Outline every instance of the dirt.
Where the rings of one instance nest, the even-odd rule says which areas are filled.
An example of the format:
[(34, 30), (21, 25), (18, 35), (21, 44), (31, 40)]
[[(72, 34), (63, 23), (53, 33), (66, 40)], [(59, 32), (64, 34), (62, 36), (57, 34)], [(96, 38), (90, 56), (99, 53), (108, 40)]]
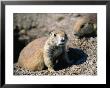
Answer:
[[(14, 14), (14, 53), (14, 75), (97, 75), (97, 36), (93, 36), (78, 38), (78, 37), (74, 35), (73, 27), (74, 23), (78, 16), (83, 15), (84, 15), (88, 16), (92, 14), (78, 14), (74, 13), (56, 14), (37, 14), (24, 14), (20, 13), (18, 14)], [(74, 60), (73, 64), (69, 65), (64, 64), (66, 65), (58, 64), (56, 67), (56, 71), (52, 73), (48, 73), (47, 69), (40, 71), (30, 71), (16, 66), (16, 63), (18, 59), (21, 49), (25, 46), (30, 42), (36, 38), (39, 38), (43, 36), (48, 36), (49, 32), (50, 32), (53, 30), (58, 30), (59, 28), (63, 29), (67, 34), (69, 38), (68, 44), (68, 54), (70, 58), (70, 59), (74, 59)]]

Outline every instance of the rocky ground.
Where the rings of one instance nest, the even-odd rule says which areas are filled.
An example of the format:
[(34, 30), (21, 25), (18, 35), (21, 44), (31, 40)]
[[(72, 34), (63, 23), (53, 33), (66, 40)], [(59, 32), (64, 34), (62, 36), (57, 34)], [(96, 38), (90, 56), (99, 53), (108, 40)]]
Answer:
[[(89, 14), (42, 14), (38, 13), (40, 14), (14, 14), (14, 75), (97, 75), (97, 37), (92, 37), (94, 36), (88, 37), (79, 38), (75, 36), (74, 37), (74, 33), (73, 29), (74, 23), (78, 16), (83, 15), (91, 15)], [(16, 63), (20, 52), (23, 47), (30, 42), (36, 38), (38, 38), (44, 36), (48, 36), (49, 32), (53, 30), (58, 30), (59, 28), (64, 30), (67, 34), (69, 38), (68, 47), (68, 54), (70, 58), (70, 59), (74, 59), (74, 63), (70, 65), (64, 65), (58, 64), (56, 67), (56, 71), (52, 73), (49, 73), (47, 70), (47, 69), (40, 71), (32, 71), (26, 70), (22, 68), (16, 66)]]

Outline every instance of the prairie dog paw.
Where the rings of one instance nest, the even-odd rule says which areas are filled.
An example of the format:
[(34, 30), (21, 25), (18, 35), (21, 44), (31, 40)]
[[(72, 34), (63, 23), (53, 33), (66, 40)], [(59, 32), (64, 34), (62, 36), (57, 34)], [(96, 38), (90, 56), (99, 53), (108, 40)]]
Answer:
[(55, 72), (56, 71), (52, 68), (48, 68), (48, 70), (51, 74), (51, 72)]

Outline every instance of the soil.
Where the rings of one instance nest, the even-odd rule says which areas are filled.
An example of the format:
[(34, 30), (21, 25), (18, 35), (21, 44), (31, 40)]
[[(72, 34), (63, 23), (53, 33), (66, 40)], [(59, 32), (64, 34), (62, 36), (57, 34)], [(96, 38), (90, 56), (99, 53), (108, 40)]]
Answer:
[[(17, 75), (97, 75), (97, 36), (93, 36), (78, 38), (78, 37), (74, 35), (74, 33), (73, 29), (74, 23), (77, 18), (78, 17), (82, 15), (90, 16), (92, 14), (86, 14), (88, 13), (83, 14), (69, 13), (60, 14), (60, 13), (53, 14), (37, 13), (38, 14), (32, 13), (17, 13), (15, 14), (14, 15), (14, 73), (12, 74)], [(68, 51), (67, 51), (70, 58), (70, 59), (74, 59), (74, 60), (73, 64), (69, 65), (64, 64), (66, 65), (58, 64), (56, 67), (56, 71), (52, 73), (49, 73), (47, 69), (40, 71), (30, 71), (16, 66), (16, 63), (18, 59), (21, 49), (34, 39), (39, 38), (44, 36), (48, 36), (49, 33), (53, 30), (58, 30), (59, 28), (64, 30), (67, 34), (69, 38), (68, 44)]]

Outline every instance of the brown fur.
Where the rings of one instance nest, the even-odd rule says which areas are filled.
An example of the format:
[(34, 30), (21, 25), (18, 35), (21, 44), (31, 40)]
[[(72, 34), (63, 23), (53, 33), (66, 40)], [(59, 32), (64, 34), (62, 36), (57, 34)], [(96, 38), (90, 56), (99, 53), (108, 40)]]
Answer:
[(89, 16), (81, 16), (77, 18), (75, 22), (73, 27), (74, 33), (74, 34), (78, 36), (82, 36), (86, 34), (90, 34), (94, 32), (95, 34), (97, 30), (96, 31), (97, 27), (96, 16), (97, 15), (93, 14)]
[[(57, 40), (53, 40), (58, 36), (63, 37), (65, 37), (65, 33), (61, 31), (59, 31), (55, 32), (57, 31), (53, 32), (56, 34), (56, 37), (52, 37), (54, 36), (52, 35), (51, 34), (49, 38), (45, 37), (44, 37), (37, 39), (36, 39), (30, 43), (25, 47), (24, 48), (21, 52), (19, 56), (18, 63), (18, 65), (26, 69), (31, 70), (35, 70), (33, 71), (37, 70), (41, 70), (44, 69), (45, 66), (47, 66), (49, 71), (52, 72), (50, 71), (54, 71), (53, 66), (54, 65), (53, 60), (55, 58), (63, 53), (64, 53), (64, 57), (66, 57), (66, 59), (68, 62), (67, 57), (65, 51), (65, 45), (63, 46), (57, 46), (57, 48), (54, 47), (56, 47), (55, 42)], [(54, 50), (53, 54), (52, 52), (51, 48), (52, 49)], [(50, 56), (51, 52), (52, 54), (54, 55)]]
[(43, 47), (45, 43), (45, 41), (48, 39), (45, 37), (37, 39), (36, 39), (30, 43), (25, 47), (24, 48), (21, 52), (18, 60), (18, 64), (22, 67), (26, 69), (33, 70), (40, 70), (44, 68), (44, 67), (43, 63), (44, 65), (43, 58), (43, 52), (42, 54), (43, 50)]

